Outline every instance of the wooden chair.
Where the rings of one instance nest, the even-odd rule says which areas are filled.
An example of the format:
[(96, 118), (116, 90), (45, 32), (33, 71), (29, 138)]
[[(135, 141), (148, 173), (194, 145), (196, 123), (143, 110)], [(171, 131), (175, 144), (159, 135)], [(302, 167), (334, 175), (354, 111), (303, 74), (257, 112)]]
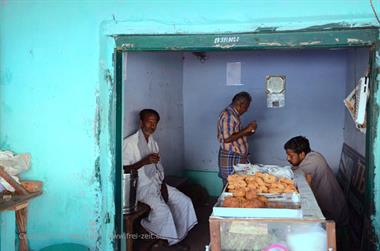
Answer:
[(124, 214), (124, 231), (126, 239), (127, 245), (127, 251), (133, 251), (133, 244), (134, 239), (137, 239), (138, 235), (138, 234), (135, 229), (136, 224), (140, 224), (140, 222), (143, 217), (148, 215), (150, 211), (150, 207), (148, 205), (141, 202), (138, 202), (138, 204), (136, 212), (129, 214)]

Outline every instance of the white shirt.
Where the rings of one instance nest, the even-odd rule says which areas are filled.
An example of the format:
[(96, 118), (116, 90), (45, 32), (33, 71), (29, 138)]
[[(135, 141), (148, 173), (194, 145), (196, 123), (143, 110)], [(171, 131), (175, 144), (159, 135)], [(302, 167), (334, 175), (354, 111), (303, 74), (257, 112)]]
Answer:
[[(134, 134), (124, 139), (123, 144), (123, 165), (131, 165), (139, 161), (148, 155), (152, 153), (159, 153), (159, 148), (157, 143), (152, 136), (149, 136), (147, 143), (146, 140), (141, 129)], [(146, 165), (142, 167), (138, 170), (138, 187), (142, 187), (148, 185), (155, 185), (160, 187), (164, 178), (164, 173), (163, 168), (160, 162), (156, 164), (152, 164)]]

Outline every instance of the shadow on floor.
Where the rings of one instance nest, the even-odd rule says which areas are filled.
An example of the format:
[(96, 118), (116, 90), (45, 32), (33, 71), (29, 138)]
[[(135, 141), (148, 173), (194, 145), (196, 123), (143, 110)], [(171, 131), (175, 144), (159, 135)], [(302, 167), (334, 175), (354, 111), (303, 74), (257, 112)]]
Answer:
[[(195, 210), (197, 215), (198, 220), (198, 224), (192, 228), (186, 238), (178, 244), (164, 249), (167, 250), (175, 251), (182, 250), (177, 245), (184, 246), (188, 246), (191, 251), (204, 251), (207, 244), (208, 246), (210, 241), (209, 228), (209, 224), (208, 220), (212, 212), (212, 208), (216, 201), (216, 197), (209, 197), (206, 202), (199, 205), (195, 206)], [(157, 240), (136, 240), (135, 245), (135, 251), (151, 251), (153, 245), (157, 243)]]

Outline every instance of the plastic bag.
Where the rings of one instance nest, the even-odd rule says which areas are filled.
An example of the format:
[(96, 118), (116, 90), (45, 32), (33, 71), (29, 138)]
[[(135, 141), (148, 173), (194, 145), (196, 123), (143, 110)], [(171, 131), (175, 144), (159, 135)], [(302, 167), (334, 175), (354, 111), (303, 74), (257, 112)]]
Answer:
[(234, 171), (239, 174), (246, 175), (252, 175), (258, 172), (264, 173), (268, 173), (277, 177), (282, 178), (292, 179), (294, 178), (294, 174), (290, 166), (265, 165), (261, 164), (242, 164), (238, 163), (240, 164), (234, 165)]
[[(7, 172), (15, 181), (19, 183), (19, 178), (15, 175), (18, 175), (23, 172), (29, 169), (30, 162), (31, 156), (30, 154), (22, 154), (14, 155), (12, 152), (8, 151), (0, 151), (0, 166), (4, 167), (5, 172)], [(0, 176), (0, 192), (4, 190), (4, 188), (10, 192), (14, 192), (15, 190), (11, 185), (2, 178)]]

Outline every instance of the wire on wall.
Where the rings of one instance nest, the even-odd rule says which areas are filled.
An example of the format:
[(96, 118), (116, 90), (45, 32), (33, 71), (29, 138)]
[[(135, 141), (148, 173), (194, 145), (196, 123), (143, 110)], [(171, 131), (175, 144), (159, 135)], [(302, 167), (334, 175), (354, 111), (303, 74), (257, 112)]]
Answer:
[(373, 5), (373, 0), (370, 0), (371, 7), (378, 22), (380, 25), (380, 22), (379, 17), (378, 17), (375, 9)]

